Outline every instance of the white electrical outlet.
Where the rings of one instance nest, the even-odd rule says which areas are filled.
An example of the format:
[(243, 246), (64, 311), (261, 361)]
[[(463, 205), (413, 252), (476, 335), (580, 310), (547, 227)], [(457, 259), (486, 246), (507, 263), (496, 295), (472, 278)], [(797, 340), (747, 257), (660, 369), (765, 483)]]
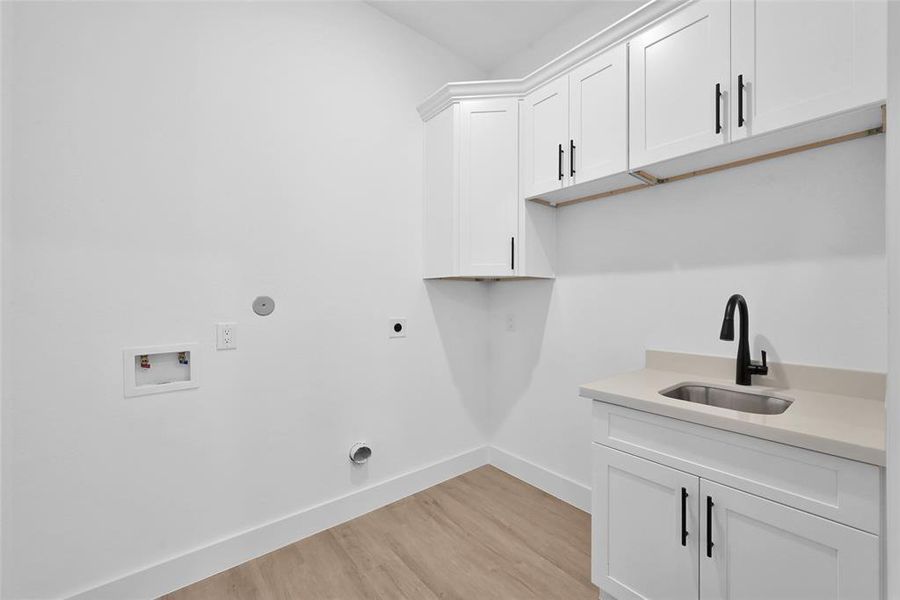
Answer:
[(390, 329), (389, 330), (389, 338), (406, 338), (406, 319), (390, 319), (389, 322)]
[(237, 323), (230, 322), (232, 323), (217, 323), (217, 349), (220, 350), (237, 349), (236, 330)]
[(516, 329), (515, 315), (511, 313), (507, 313), (505, 319), (505, 328), (507, 332), (514, 332)]

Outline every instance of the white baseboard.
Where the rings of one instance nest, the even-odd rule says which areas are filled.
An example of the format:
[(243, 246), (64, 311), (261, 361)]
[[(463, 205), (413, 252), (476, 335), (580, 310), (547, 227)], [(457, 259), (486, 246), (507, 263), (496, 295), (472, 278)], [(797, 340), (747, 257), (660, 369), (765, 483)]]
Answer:
[(520, 457), (495, 447), (484, 446), (346, 495), (235, 535), (70, 596), (68, 600), (125, 600), (155, 598), (362, 515), (481, 466), (489, 464), (584, 511), (590, 511), (590, 488)]
[(155, 598), (210, 576), (401, 499), (488, 463), (489, 449), (484, 446), (368, 487), (230, 537), (70, 596), (69, 600), (117, 600)]
[(490, 464), (511, 475), (545, 492), (586, 512), (590, 512), (591, 500), (591, 488), (511, 453), (492, 446), (489, 450), (489, 460)]

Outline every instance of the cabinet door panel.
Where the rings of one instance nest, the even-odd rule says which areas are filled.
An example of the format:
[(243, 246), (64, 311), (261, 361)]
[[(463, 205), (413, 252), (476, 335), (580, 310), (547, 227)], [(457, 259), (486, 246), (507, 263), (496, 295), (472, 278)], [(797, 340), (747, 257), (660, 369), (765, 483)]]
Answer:
[(507, 99), (466, 101), (461, 105), (460, 192), (460, 266), (463, 276), (506, 276), (514, 274), (511, 240), (515, 237), (517, 228), (518, 172), (517, 150), (518, 120), (518, 102)]
[[(726, 97), (730, 72), (730, 3), (716, 0), (701, 0), (679, 11), (630, 41), (630, 167), (634, 169), (659, 161), (708, 148), (726, 142), (728, 138)], [(717, 133), (716, 107), (718, 102), (721, 128)], [(722, 100), (716, 97), (717, 83), (723, 95)]]
[(524, 99), (522, 126), (522, 153), (524, 193), (526, 197), (532, 197), (561, 188), (567, 183), (568, 129), (568, 78), (563, 76), (532, 92)]
[[(701, 600), (877, 600), (880, 592), (879, 574), (879, 540), (876, 536), (737, 490), (701, 479), (701, 553), (700, 564)], [(707, 497), (712, 499), (712, 557), (707, 557)]]
[[(594, 475), (592, 504), (592, 580), (603, 591), (613, 595), (618, 600), (696, 600), (698, 596), (698, 553), (699, 481), (697, 477), (594, 443)], [(685, 507), (685, 521), (682, 523), (682, 501)], [(682, 542), (683, 525), (688, 533)], [(688, 493), (682, 500), (682, 489)]]
[(738, 115), (738, 76), (742, 76), (745, 87), (743, 95), (744, 124), (733, 128), (733, 138), (740, 138), (823, 117), (848, 109), (882, 101), (886, 94), (886, 3), (882, 0), (735, 0), (732, 4), (733, 114)]
[(568, 165), (572, 183), (579, 183), (596, 179), (627, 170), (627, 51), (623, 44), (596, 57), (572, 71), (569, 76), (570, 116), (569, 134), (575, 146), (574, 159), (575, 175), (571, 173), (573, 158), (570, 154)]

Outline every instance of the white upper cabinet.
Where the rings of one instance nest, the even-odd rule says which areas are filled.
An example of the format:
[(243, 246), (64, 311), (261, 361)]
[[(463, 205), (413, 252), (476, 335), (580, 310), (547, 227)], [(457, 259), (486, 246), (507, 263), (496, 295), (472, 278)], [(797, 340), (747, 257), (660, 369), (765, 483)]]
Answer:
[(451, 105), (425, 122), (425, 155), (423, 269), (425, 278), (475, 278), (552, 277), (552, 255), (555, 250), (555, 215), (548, 206), (525, 206), (519, 191), (519, 101), (516, 97), (467, 100)]
[(701, 600), (751, 599), (832, 600), (877, 600), (880, 596), (879, 537), (738, 490), (701, 479), (701, 508), (704, 514), (700, 524), (702, 555), (700, 561)]
[(780, 0), (733, 0), (731, 25), (732, 37), (732, 88), (734, 92), (731, 102), (734, 125), (731, 138), (737, 139), (828, 116), (845, 110), (881, 102), (886, 96), (886, 3), (879, 1), (816, 0), (812, 1)]
[(624, 44), (599, 55), (576, 68), (569, 74), (569, 183), (576, 184), (627, 171), (628, 166), (627, 145), (627, 50)]
[(514, 99), (493, 99), (463, 102), (460, 109), (460, 192), (459, 209), (460, 253), (460, 274), (468, 276), (510, 276), (515, 274), (515, 239), (517, 234), (518, 176), (518, 102)]
[(526, 96), (524, 100), (522, 118), (523, 176), (524, 196), (531, 197), (560, 189), (565, 185), (568, 171), (565, 164), (568, 153), (569, 138), (568, 131), (569, 90), (567, 77), (563, 76), (552, 81)]
[(550, 207), (597, 199), (796, 152), (810, 147), (883, 132), (883, 103), (886, 96), (887, 0), (696, 0), (688, 2), (652, 2), (522, 80), (448, 83), (418, 107), (425, 123), (424, 273), (426, 278), (552, 278), (556, 243), (555, 218)]
[(719, 0), (701, 0), (682, 9), (632, 39), (629, 44), (630, 64), (630, 168), (635, 169), (656, 162), (723, 144), (728, 140), (727, 96), (730, 77), (730, 3)]
[[(562, 76), (528, 94), (524, 99), (522, 115), (522, 165), (524, 196), (528, 198), (540, 197), (552, 201), (564, 200), (572, 194), (559, 192), (571, 186), (599, 180), (611, 175), (622, 174), (628, 179), (627, 128), (627, 48), (623, 44), (598, 54)], [(594, 186), (591, 191), (602, 189)]]

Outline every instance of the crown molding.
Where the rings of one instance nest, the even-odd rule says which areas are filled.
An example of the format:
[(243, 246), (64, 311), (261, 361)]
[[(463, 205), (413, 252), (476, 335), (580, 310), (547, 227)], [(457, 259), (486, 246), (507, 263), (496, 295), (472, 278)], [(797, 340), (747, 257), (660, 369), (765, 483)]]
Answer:
[(424, 100), (417, 108), (422, 119), (426, 121), (454, 102), (474, 98), (520, 97), (541, 85), (564, 73), (603, 50), (629, 38), (664, 16), (693, 0), (652, 0), (582, 43), (524, 77), (519, 79), (455, 82), (447, 83)]

